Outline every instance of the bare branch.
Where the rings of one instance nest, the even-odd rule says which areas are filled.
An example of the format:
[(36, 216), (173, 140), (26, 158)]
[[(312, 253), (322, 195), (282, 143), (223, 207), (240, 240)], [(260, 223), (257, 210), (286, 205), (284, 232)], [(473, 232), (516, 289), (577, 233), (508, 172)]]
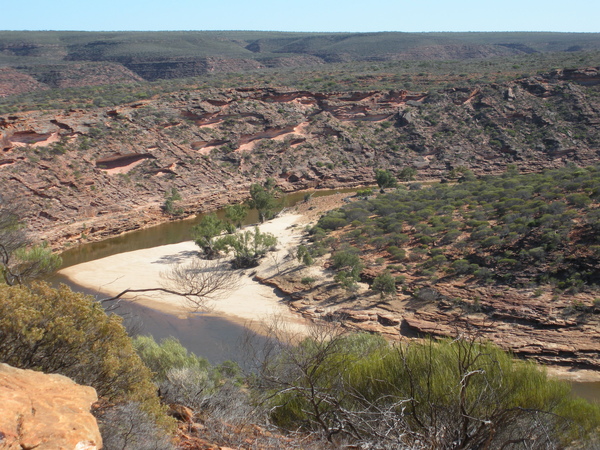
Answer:
[(179, 296), (186, 300), (186, 307), (194, 312), (206, 309), (209, 302), (221, 298), (228, 293), (236, 289), (239, 284), (240, 273), (229, 268), (222, 260), (204, 260), (196, 258), (188, 262), (173, 265), (168, 271), (161, 273), (161, 287), (149, 288), (127, 288), (114, 296), (102, 299), (101, 303), (112, 302), (132, 293), (139, 294), (155, 292)]

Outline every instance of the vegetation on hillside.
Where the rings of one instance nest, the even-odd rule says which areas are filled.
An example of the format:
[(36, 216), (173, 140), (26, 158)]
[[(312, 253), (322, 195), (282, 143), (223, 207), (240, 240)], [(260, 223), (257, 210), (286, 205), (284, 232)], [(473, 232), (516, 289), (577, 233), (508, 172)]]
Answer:
[(30, 280), (48, 275), (57, 270), (61, 264), (61, 258), (52, 252), (45, 243), (34, 244), (28, 235), (25, 224), (19, 218), (18, 207), (14, 205), (8, 205), (0, 196), (0, 276), (2, 281), (8, 285), (20, 285)]
[[(426, 57), (412, 59), (373, 61), (331, 62), (324, 64), (306, 63), (292, 66), (234, 69), (229, 72), (213, 72), (191, 76), (184, 74), (177, 78), (127, 83), (122, 78), (110, 84), (98, 84), (91, 81), (89, 86), (73, 85), (60, 88), (54, 87), (14, 95), (0, 96), (0, 114), (31, 110), (110, 107), (151, 98), (155, 96), (181, 92), (196, 92), (209, 89), (230, 89), (268, 86), (317, 92), (356, 91), (403, 89), (416, 92), (471, 87), (479, 84), (500, 83), (562, 68), (600, 67), (600, 51), (595, 48), (580, 51), (566, 52), (537, 52), (498, 57), (491, 56), (484, 59), (466, 59), (454, 57), (439, 58), (433, 61)], [(58, 74), (60, 67), (52, 66), (50, 72)], [(37, 69), (33, 66), (28, 70), (34, 74)]]
[[(514, 166), (500, 176), (486, 176), (476, 180), (433, 185), (423, 189), (417, 184), (402, 187), (395, 192), (355, 202), (324, 216), (313, 230), (313, 252), (324, 253), (320, 247), (326, 244), (334, 251), (333, 266), (343, 270), (340, 261), (347, 255), (360, 255), (363, 263), (382, 256), (390, 272), (395, 275), (409, 275), (414, 278), (435, 283), (459, 278), (468, 283), (495, 283), (525, 287), (551, 283), (558, 290), (576, 291), (583, 289), (596, 290), (600, 272), (600, 242), (598, 238), (600, 229), (600, 167), (594, 166), (585, 168), (569, 167), (536, 174), (518, 174)], [(333, 240), (322, 240), (323, 230), (339, 230)]]

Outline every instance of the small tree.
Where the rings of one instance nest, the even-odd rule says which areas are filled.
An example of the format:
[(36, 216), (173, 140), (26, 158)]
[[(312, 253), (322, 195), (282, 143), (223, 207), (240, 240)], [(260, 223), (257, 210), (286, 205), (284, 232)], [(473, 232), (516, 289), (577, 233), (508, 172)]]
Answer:
[(311, 266), (314, 262), (314, 260), (308, 248), (304, 245), (299, 245), (297, 249), (296, 256), (299, 262), (300, 262), (306, 266)]
[(344, 289), (350, 292), (356, 291), (358, 287), (357, 282), (360, 278), (360, 274), (364, 266), (361, 260), (357, 249), (353, 248), (347, 248), (333, 254), (333, 267), (339, 271), (334, 277), (335, 281), (339, 283)]
[(387, 170), (379, 169), (375, 169), (375, 175), (376, 181), (380, 189), (380, 192), (383, 193), (385, 188), (393, 188), (397, 186), (397, 181), (393, 174)]
[(392, 295), (396, 293), (396, 286), (394, 277), (387, 270), (381, 274), (376, 276), (371, 286), (371, 289), (376, 292), (380, 293), (380, 297), (383, 299), (388, 295)]
[(174, 215), (180, 215), (183, 213), (183, 209), (175, 206), (175, 202), (182, 200), (182, 198), (180, 194), (176, 188), (172, 188), (165, 192), (165, 200), (163, 205), (163, 209), (167, 214)]
[(258, 227), (254, 227), (253, 231), (248, 230), (225, 236), (217, 240), (215, 244), (216, 249), (224, 251), (232, 251), (234, 255), (233, 265), (237, 268), (245, 268), (257, 266), (260, 259), (277, 244), (277, 239), (273, 234), (261, 232)]
[(242, 226), (244, 220), (247, 215), (248, 211), (248, 207), (246, 205), (239, 203), (241, 204), (235, 204), (229, 205), (225, 207), (225, 218), (238, 229)]
[(202, 250), (205, 256), (210, 259), (215, 257), (218, 252), (214, 246), (215, 237), (219, 236), (225, 229), (226, 224), (213, 213), (204, 216), (200, 223), (192, 228), (192, 235), (196, 243)]
[(259, 219), (261, 223), (269, 219), (273, 216), (273, 212), (277, 206), (275, 195), (275, 180), (272, 178), (268, 178), (264, 185), (256, 184), (252, 184), (250, 190), (250, 195), (251, 197), (248, 201), (248, 205), (258, 211)]
[(398, 175), (398, 178), (403, 181), (405, 181), (405, 182), (414, 180), (415, 177), (417, 173), (416, 169), (412, 167), (406, 167), (402, 169)]
[(46, 243), (31, 246), (23, 223), (19, 220), (16, 208), (0, 204), (0, 273), (6, 284), (11, 285), (22, 284), (30, 280), (55, 272), (62, 265), (62, 260), (58, 255), (54, 255)]

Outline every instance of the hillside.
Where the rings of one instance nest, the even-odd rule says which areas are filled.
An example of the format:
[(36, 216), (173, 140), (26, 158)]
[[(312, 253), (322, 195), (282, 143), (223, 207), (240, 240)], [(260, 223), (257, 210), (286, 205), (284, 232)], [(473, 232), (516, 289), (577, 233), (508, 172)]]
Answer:
[[(414, 183), (384, 195), (356, 199), (340, 209), (323, 216), (311, 231), (309, 249), (314, 258), (330, 254), (316, 265), (333, 269), (323, 279), (313, 267), (274, 278), (275, 283), (292, 295), (295, 307), (307, 315), (316, 318), (347, 321), (353, 327), (395, 335), (399, 325), (401, 336), (431, 335), (453, 337), (461, 333), (470, 333), (488, 339), (517, 354), (533, 358), (546, 364), (561, 364), (597, 370), (600, 366), (598, 339), (600, 304), (598, 282), (600, 278), (599, 199), (600, 172), (597, 165), (583, 169), (573, 166), (535, 174), (518, 174), (515, 165), (499, 176), (487, 176), (479, 180), (464, 175), (456, 182), (421, 186)], [(372, 290), (360, 289), (358, 281), (369, 284)], [(301, 283), (309, 274), (315, 274), (311, 283)]]
[(371, 33), (313, 33), (217, 31), (161, 32), (118, 32), (0, 31), (0, 68), (9, 68), (19, 74), (15, 79), (27, 77), (18, 87), (3, 83), (0, 76), (0, 97), (51, 88), (87, 85), (92, 86), (110, 84), (210, 76), (226, 73), (266, 72), (311, 67), (327, 72), (323, 67), (343, 63), (373, 63), (390, 62), (398, 65), (400, 70), (405, 70), (407, 61), (501, 61), (507, 65), (503, 69), (524, 67), (520, 59), (544, 55), (548, 65), (536, 69), (541, 70), (582, 63), (592, 53), (595, 59), (600, 48), (600, 35), (596, 33), (410, 33), (391, 32)]
[(557, 71), (511, 82), (422, 92), (403, 90), (329, 93), (276, 89), (185, 90), (111, 108), (75, 109), (17, 113), (0, 116), (0, 176), (5, 200), (20, 198), (30, 229), (57, 246), (66, 241), (96, 239), (172, 218), (161, 210), (167, 192), (175, 188), (184, 197), (180, 204), (187, 215), (245, 198), (250, 184), (272, 175), (284, 192), (308, 188), (333, 188), (373, 183), (375, 168), (388, 168), (396, 173), (409, 165), (417, 171), (417, 179), (441, 179), (454, 169), (469, 169), (479, 175), (503, 172), (508, 164), (516, 164), (524, 173), (562, 166), (569, 162), (587, 166), (597, 162), (599, 141), (599, 71), (595, 69)]

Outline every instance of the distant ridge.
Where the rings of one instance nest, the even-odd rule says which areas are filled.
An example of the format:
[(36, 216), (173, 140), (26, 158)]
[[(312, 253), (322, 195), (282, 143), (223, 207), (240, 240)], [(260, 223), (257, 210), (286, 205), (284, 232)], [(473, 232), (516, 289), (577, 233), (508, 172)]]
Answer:
[[(364, 33), (313, 33), (246, 31), (193, 31), (125, 32), (39, 31), (0, 31), (0, 67), (12, 67), (44, 83), (48, 78), (48, 65), (57, 74), (61, 68), (76, 64), (94, 63), (112, 63), (110, 71), (116, 73), (121, 81), (138, 78), (148, 81), (196, 76), (216, 72), (237, 72), (252, 69), (318, 65), (341, 62), (364, 61), (441, 60), (470, 60), (544, 53), (600, 51), (600, 33), (502, 32), (440, 32), (414, 33), (392, 32)], [(113, 64), (123, 65), (118, 71)], [(49, 80), (57, 86), (57, 81)]]

